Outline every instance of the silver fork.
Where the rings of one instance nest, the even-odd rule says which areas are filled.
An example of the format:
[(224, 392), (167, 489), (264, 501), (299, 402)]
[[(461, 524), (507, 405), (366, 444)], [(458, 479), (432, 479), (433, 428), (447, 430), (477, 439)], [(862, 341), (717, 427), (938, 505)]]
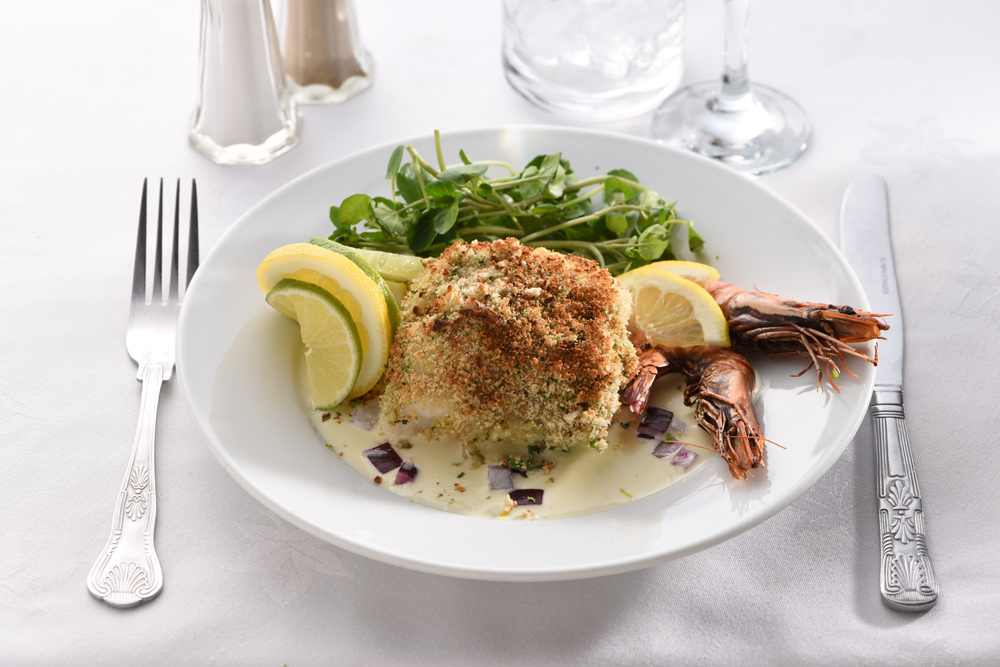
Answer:
[[(175, 200), (173, 242), (169, 272), (169, 287), (165, 300), (163, 293), (163, 182), (160, 178), (151, 301), (146, 299), (147, 229), (147, 182), (143, 183), (129, 319), (126, 340), (127, 352), (138, 365), (137, 379), (143, 384), (137, 430), (128, 468), (116, 499), (110, 538), (88, 575), (88, 587), (92, 595), (115, 607), (131, 607), (156, 596), (161, 591), (163, 578), (159, 561), (154, 549), (154, 528), (156, 516), (156, 500), (154, 470), (154, 441), (157, 404), (162, 383), (171, 379), (175, 361), (174, 343), (177, 318), (180, 306), (179, 283), (179, 215), (181, 183), (178, 179)], [(199, 263), (197, 195), (196, 183), (192, 181), (185, 291)]]

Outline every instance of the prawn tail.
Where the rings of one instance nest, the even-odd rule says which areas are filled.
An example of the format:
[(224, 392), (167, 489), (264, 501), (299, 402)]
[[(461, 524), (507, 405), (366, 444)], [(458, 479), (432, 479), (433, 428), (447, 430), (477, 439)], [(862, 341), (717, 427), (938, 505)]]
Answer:
[(666, 372), (670, 365), (670, 361), (662, 348), (646, 347), (638, 352), (638, 370), (622, 389), (620, 393), (620, 399), (635, 414), (642, 414), (646, 409), (654, 380), (662, 373)]

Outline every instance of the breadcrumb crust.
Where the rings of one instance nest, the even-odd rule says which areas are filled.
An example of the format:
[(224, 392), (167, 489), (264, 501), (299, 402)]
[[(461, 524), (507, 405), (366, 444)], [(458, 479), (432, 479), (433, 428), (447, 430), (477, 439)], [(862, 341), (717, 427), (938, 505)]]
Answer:
[(619, 391), (638, 366), (627, 328), (631, 305), (629, 293), (592, 260), (524, 246), (513, 238), (489, 243), (456, 243), (447, 249), (412, 282), (402, 305), (403, 316), (390, 356), (382, 404), (383, 416), (391, 423), (408, 423), (439, 436), (456, 437), (470, 444), (500, 440), (536, 444), (563, 450), (576, 445), (590, 445), (603, 450), (608, 426), (619, 405)]

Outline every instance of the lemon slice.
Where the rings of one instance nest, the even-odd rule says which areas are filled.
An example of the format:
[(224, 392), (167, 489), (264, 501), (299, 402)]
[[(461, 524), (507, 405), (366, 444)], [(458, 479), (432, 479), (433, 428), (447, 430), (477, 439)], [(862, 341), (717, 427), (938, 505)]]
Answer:
[(701, 345), (729, 347), (730, 343), (727, 322), (720, 308), (710, 294), (702, 287), (694, 282), (650, 265), (623, 274), (617, 279), (631, 291), (633, 306), (633, 324), (652, 344), (667, 347), (688, 347)]
[(394, 293), (383, 277), (354, 249), (336, 242), (323, 238), (311, 238), (310, 243), (336, 252), (348, 258), (376, 283), (385, 298), (392, 331), (393, 335), (401, 320), (401, 313)]
[(363, 356), (360, 337), (353, 319), (345, 306), (325, 289), (311, 283), (293, 279), (282, 279), (264, 297), (272, 307), (299, 323), (302, 341), (305, 346), (305, 360), (308, 379), (311, 390), (314, 410), (331, 410), (348, 397), (355, 385), (361, 369)]
[(262, 290), (269, 291), (281, 280), (291, 278), (317, 285), (325, 290), (345, 306), (356, 324), (363, 352), (362, 365), (355, 385), (348, 398), (359, 397), (373, 388), (385, 370), (391, 338), (391, 326), (386, 299), (376, 283), (348, 258), (331, 250), (308, 243), (297, 243), (275, 249), (262, 261), (257, 270), (258, 283)]
[(718, 271), (713, 267), (709, 265), (697, 262), (674, 260), (654, 262), (642, 267), (644, 269), (650, 269), (654, 268), (667, 271), (705, 287), (719, 279), (720, 275)]
[(355, 251), (364, 258), (385, 280), (400, 283), (409, 283), (425, 268), (424, 260), (419, 257), (360, 248)]

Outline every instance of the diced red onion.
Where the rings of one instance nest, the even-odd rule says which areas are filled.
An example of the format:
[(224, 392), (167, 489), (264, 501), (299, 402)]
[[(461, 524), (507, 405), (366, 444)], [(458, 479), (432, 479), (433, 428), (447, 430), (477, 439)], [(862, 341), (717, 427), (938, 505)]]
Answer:
[(663, 459), (671, 459), (682, 446), (679, 442), (668, 441), (659, 443), (653, 450), (652, 454), (658, 458)]
[(527, 505), (541, 505), (543, 500), (544, 490), (540, 489), (518, 489), (510, 492), (509, 495), (512, 501), (518, 506)]
[(488, 468), (488, 476), (489, 488), (492, 490), (504, 490), (513, 489), (512, 472), (508, 466), (496, 465), (490, 465)]
[(671, 461), (671, 465), (678, 466), (684, 469), (690, 468), (690, 466), (698, 456), (697, 454), (687, 449), (681, 449), (674, 457)]
[(653, 406), (647, 407), (647, 409), (637, 429), (638, 437), (649, 439), (654, 439), (663, 435), (670, 426), (674, 418), (674, 414), (669, 410)]
[(369, 449), (365, 449), (363, 453), (380, 473), (387, 473), (401, 466), (402, 460), (390, 443), (387, 442)]
[(373, 400), (357, 405), (350, 410), (351, 423), (358, 427), (367, 431), (371, 430), (378, 421), (378, 417), (379, 407), (378, 402)]
[(418, 474), (418, 468), (413, 464), (412, 459), (407, 459), (402, 462), (395, 479), (394, 484), (397, 485), (402, 485), (412, 482)]
[(686, 433), (687, 428), (687, 424), (682, 420), (675, 414), (672, 420), (668, 431), (678, 436), (681, 436)]

